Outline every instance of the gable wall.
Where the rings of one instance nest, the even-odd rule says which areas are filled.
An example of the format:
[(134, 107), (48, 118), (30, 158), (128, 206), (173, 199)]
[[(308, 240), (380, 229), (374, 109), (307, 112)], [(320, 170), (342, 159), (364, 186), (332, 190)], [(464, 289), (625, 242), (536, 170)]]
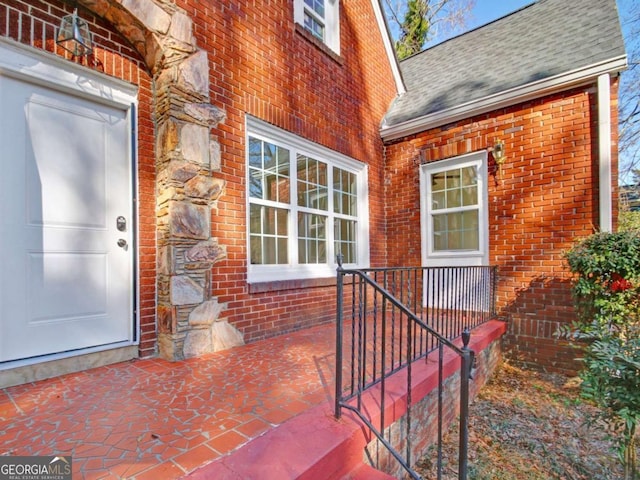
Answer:
[[(210, 291), (205, 296), (224, 306), (221, 318), (229, 321), (249, 342), (333, 319), (334, 278), (309, 282), (274, 283), (251, 286), (246, 283), (247, 253), (246, 242), (245, 113), (369, 164), (369, 179), (372, 264), (384, 263), (385, 250), (382, 184), (382, 143), (378, 134), (379, 123), (394, 96), (395, 87), (369, 0), (360, 0), (341, 3), (341, 53), (338, 57), (293, 23), (293, 2), (243, 1), (230, 2), (182, 0), (173, 3), (148, 0), (130, 5), (150, 26), (155, 21), (150, 12), (160, 3), (164, 12), (185, 12), (182, 28), (172, 25), (169, 33), (193, 31), (195, 46), (207, 53), (208, 78), (191, 78), (198, 85), (207, 85), (209, 102), (225, 114), (225, 119), (210, 130), (212, 145), (220, 151), (212, 152), (212, 174), (224, 190), (211, 206), (211, 236), (227, 256), (212, 267), (209, 275), (192, 277)], [(166, 269), (164, 256), (158, 256), (159, 242), (171, 249), (175, 240), (165, 236), (167, 210), (155, 205), (172, 193), (163, 191), (157, 172), (159, 163), (176, 156), (169, 143), (175, 140), (169, 127), (183, 124), (172, 116), (182, 107), (167, 103), (164, 92), (181, 90), (180, 83), (165, 87), (169, 74), (162, 74), (160, 86), (147, 71), (145, 64), (158, 76), (161, 69), (183, 60), (179, 56), (160, 57), (157, 53), (162, 41), (139, 25), (120, 25), (145, 55), (143, 59), (111, 25), (83, 6), (94, 3), (81, 1), (78, 14), (89, 22), (97, 46), (95, 57), (80, 61), (89, 67), (136, 84), (140, 87), (138, 162), (140, 189), (140, 281), (142, 316), (141, 355), (157, 352), (157, 331), (178, 343), (168, 348), (168, 357), (179, 358), (188, 318), (193, 306), (167, 305), (165, 299), (172, 295), (167, 280), (158, 274)], [(65, 55), (52, 41), (61, 17), (70, 12), (71, 7), (57, 0), (30, 2), (0, 0), (0, 34), (37, 48)], [(165, 116), (167, 108), (172, 108), (160, 127), (154, 124), (154, 110)], [(111, 8), (121, 8), (107, 1), (95, 7), (113, 16)], [(164, 50), (174, 56), (182, 47), (177, 43)], [(180, 92), (177, 97), (189, 98), (190, 92)]]
[[(139, 355), (145, 357), (156, 353), (156, 291), (155, 287), (156, 265), (155, 238), (155, 181), (154, 126), (152, 116), (152, 80), (143, 60), (125, 39), (107, 22), (79, 6), (79, 15), (89, 23), (95, 45), (94, 56), (80, 58), (75, 61), (92, 69), (134, 84), (139, 87), (137, 120), (138, 136), (137, 162), (139, 223), (139, 252), (140, 314), (140, 334)], [(38, 1), (0, 0), (0, 35), (30, 46), (63, 56), (71, 61), (69, 54), (55, 45), (54, 38), (62, 16), (72, 13), (72, 7), (58, 0)]]
[[(418, 170), (420, 164), (489, 148), (499, 138), (505, 142), (506, 159), (501, 180), (497, 175), (496, 165), (489, 153), (489, 263), (499, 267), (498, 307), (501, 316), (510, 323), (505, 342), (507, 349), (515, 360), (554, 371), (571, 371), (576, 367), (572, 362), (575, 352), (553, 337), (558, 326), (573, 320), (569, 276), (562, 259), (563, 252), (570, 248), (574, 239), (590, 235), (598, 225), (597, 100), (595, 87), (583, 87), (427, 131), (387, 145), (386, 179), (388, 258), (389, 265), (417, 265), (421, 263), (420, 207)], [(617, 79), (612, 84), (612, 108), (613, 170), (617, 172)], [(614, 173), (614, 198), (617, 198), (617, 177)]]

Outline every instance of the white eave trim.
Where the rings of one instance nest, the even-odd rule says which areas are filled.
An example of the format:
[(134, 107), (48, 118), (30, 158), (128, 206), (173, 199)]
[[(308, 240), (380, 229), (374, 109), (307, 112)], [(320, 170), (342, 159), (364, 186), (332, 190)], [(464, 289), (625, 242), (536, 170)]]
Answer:
[(454, 107), (388, 127), (382, 126), (379, 133), (384, 141), (393, 140), (427, 130), (438, 126), (526, 101), (560, 91), (586, 84), (591, 83), (601, 75), (618, 73), (627, 67), (627, 59), (626, 54), (613, 59), (595, 64), (511, 89)]
[(396, 91), (399, 96), (407, 92), (400, 72), (399, 65), (387, 26), (380, 2), (379, 0), (371, 0), (372, 5), (378, 26), (382, 39), (392, 72), (396, 86)]

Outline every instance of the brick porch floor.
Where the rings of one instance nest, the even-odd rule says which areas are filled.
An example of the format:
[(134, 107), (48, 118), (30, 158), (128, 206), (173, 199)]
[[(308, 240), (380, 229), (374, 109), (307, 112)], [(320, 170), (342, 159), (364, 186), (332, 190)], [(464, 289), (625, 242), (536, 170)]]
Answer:
[(158, 359), (136, 360), (34, 383), (6, 388), (0, 391), (0, 455), (72, 455), (74, 478), (96, 479), (102, 478), (159, 479), (179, 478), (244, 444), (275, 426), (317, 405), (333, 398), (335, 334), (333, 324), (313, 328), (194, 359), (173, 363)]

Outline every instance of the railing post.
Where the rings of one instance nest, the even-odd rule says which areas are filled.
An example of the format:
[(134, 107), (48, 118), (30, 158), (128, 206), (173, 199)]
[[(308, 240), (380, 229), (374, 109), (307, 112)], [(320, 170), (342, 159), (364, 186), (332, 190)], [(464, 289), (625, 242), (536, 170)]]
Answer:
[(337, 254), (337, 276), (336, 303), (337, 307), (336, 316), (336, 358), (335, 363), (336, 367), (335, 378), (335, 417), (340, 420), (341, 414), (342, 385), (343, 353), (343, 291), (344, 287), (343, 282), (344, 275), (342, 266), (343, 260), (343, 253)]
[(498, 271), (498, 266), (493, 266), (491, 270), (492, 277), (491, 294), (491, 300), (490, 298), (491, 306), (491, 315), (493, 318), (496, 314), (496, 301), (497, 293)]
[(460, 376), (460, 428), (459, 451), (459, 480), (467, 480), (468, 458), (468, 438), (469, 434), (468, 430), (469, 416), (469, 381), (471, 377), (471, 370), (473, 367), (473, 362), (474, 352), (468, 348), (470, 340), (470, 331), (466, 327), (462, 334), (462, 339), (463, 343)]

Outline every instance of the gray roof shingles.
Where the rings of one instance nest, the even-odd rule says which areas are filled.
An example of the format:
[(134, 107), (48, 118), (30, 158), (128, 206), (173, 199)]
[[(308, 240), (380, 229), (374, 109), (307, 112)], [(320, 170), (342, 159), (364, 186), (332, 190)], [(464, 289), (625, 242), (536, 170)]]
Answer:
[(397, 98), (385, 117), (384, 126), (390, 126), (455, 107), (540, 80), (616, 58), (625, 54), (624, 44), (615, 0), (538, 0), (538, 1), (498, 20), (432, 47), (401, 62), (400, 66), (407, 90), (405, 94)]

